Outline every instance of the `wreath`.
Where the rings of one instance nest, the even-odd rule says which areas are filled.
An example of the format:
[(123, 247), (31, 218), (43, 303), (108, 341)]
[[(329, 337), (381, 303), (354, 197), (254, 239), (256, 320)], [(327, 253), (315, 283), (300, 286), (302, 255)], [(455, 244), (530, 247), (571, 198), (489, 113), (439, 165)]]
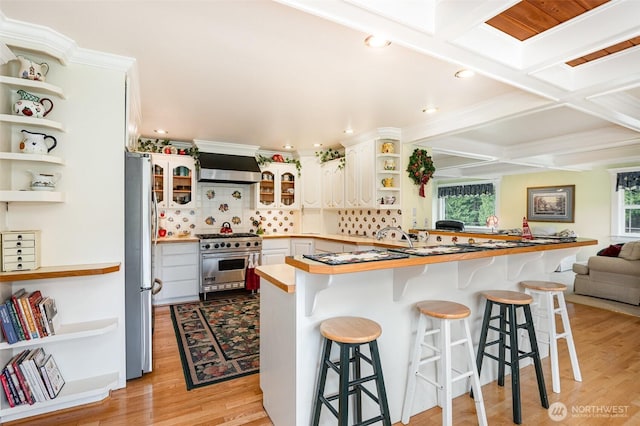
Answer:
[(407, 170), (409, 178), (417, 185), (420, 185), (419, 196), (425, 197), (424, 187), (427, 183), (435, 171), (435, 167), (431, 157), (426, 150), (416, 148), (409, 159)]

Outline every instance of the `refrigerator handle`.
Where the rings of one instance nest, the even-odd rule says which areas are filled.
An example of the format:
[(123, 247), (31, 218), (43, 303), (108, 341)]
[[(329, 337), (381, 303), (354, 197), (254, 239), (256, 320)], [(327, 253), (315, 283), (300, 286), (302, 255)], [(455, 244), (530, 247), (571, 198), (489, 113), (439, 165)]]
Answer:
[(154, 295), (158, 293), (162, 290), (163, 284), (162, 280), (158, 278), (154, 278), (154, 282), (152, 287), (151, 290), (152, 295)]

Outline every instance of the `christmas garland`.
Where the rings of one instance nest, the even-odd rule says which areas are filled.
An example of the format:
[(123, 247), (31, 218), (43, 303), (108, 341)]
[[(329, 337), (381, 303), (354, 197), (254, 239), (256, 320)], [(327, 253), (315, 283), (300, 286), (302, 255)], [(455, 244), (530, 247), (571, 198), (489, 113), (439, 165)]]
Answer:
[(409, 160), (408, 166), (406, 170), (410, 179), (417, 185), (420, 185), (419, 196), (425, 197), (424, 187), (435, 171), (435, 167), (433, 164), (431, 157), (426, 150), (416, 148), (412, 154)]

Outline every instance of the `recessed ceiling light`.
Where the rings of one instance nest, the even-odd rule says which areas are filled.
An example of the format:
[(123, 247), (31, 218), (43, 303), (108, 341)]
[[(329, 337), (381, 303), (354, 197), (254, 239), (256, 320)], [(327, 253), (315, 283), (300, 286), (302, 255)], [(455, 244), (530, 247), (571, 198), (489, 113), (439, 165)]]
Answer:
[(313, 147), (320, 147), (323, 145), (320, 143), (315, 143), (314, 142)]
[(288, 144), (287, 144), (283, 146), (283, 148), (288, 150), (293, 149), (293, 146)]
[(167, 131), (163, 129), (155, 129), (154, 132), (158, 134), (168, 134), (168, 131)]
[(422, 109), (422, 112), (428, 114), (432, 114), (437, 112), (438, 110), (438, 108), (436, 107), (426, 107)]
[(346, 128), (343, 132), (346, 134), (353, 134), (354, 130), (353, 132), (353, 129), (349, 128), (347, 130)]
[(390, 45), (391, 43), (390, 41), (378, 36), (372, 35), (370, 35), (365, 39), (365, 43), (368, 47), (377, 48), (385, 47)]
[(469, 78), (474, 76), (475, 74), (476, 73), (472, 70), (467, 69), (463, 69), (461, 70), (460, 70), (455, 73), (455, 77), (460, 78)]

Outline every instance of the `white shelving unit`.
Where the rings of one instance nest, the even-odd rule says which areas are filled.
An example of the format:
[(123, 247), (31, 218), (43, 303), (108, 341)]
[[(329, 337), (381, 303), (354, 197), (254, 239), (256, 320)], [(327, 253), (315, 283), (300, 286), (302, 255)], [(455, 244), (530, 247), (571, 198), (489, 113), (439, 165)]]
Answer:
[[(54, 191), (35, 191), (8, 189), (0, 190), (0, 202), (36, 202), (57, 203), (64, 202), (65, 198), (63, 193)], [(54, 95), (62, 99), (66, 98), (63, 91), (60, 87), (47, 83), (14, 77), (6, 76), (0, 76), (0, 85), (4, 85), (14, 89), (18, 89), (22, 88), (49, 95)], [(42, 119), (2, 113), (0, 116), (0, 122), (28, 127), (33, 127), (58, 130), (64, 133), (64, 127), (61, 123), (47, 119)], [(2, 151), (0, 154), (0, 161), (4, 160), (8, 162), (23, 161), (61, 165), (65, 164), (60, 157), (46, 155), (26, 154)]]
[[(388, 208), (400, 208), (401, 204), (401, 152), (402, 147), (399, 140), (391, 139), (378, 139), (376, 142), (375, 168), (376, 184), (376, 200), (377, 208), (381, 209)], [(383, 144), (393, 144), (393, 152), (383, 152), (382, 148)], [(389, 187), (385, 187), (381, 182), (387, 178), (393, 178), (393, 185)], [(393, 203), (382, 202), (387, 197), (393, 197)], [(385, 166), (393, 163), (393, 168)]]
[[(110, 391), (117, 386), (119, 376), (118, 371), (106, 373), (75, 380), (67, 380), (59, 395), (54, 399), (29, 405), (21, 405), (10, 408), (3, 392), (0, 398), (0, 421), (4, 422), (102, 400), (108, 396)], [(21, 341), (11, 344), (4, 342), (0, 343), (0, 358), (6, 359), (18, 351), (28, 348), (41, 346), (45, 348), (49, 345), (80, 340), (115, 332), (119, 326), (118, 318), (107, 318), (81, 322), (61, 324), (55, 335), (34, 339)], [(0, 285), (7, 285), (18, 284), (22, 281), (40, 280), (54, 278), (68, 277), (68, 278), (91, 275), (99, 275), (117, 272), (120, 268), (120, 263), (105, 263), (101, 264), (76, 265), (52, 267), (42, 267), (33, 271), (0, 272)], [(62, 371), (63, 378), (66, 373)]]

